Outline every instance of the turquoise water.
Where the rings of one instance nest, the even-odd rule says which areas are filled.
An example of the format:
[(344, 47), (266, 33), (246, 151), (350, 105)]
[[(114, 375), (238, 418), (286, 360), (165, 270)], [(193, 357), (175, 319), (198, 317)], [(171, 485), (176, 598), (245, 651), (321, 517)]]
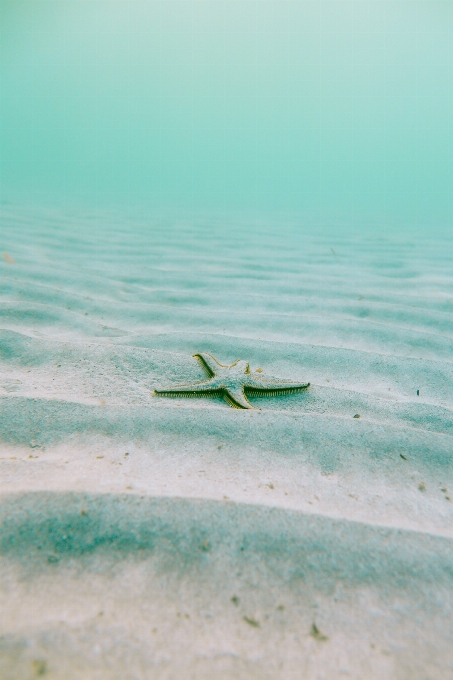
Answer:
[[(453, 511), (453, 276), (452, 129), (453, 2), (257, 1), (0, 1), (1, 82), (0, 329), (0, 680), (150, 680), (318, 680), (444, 680), (452, 673)], [(154, 391), (207, 378), (193, 354), (207, 351), (225, 365), (242, 358), (261, 377), (311, 383), (299, 394), (249, 396), (258, 410), (233, 410), (222, 398), (165, 398)]]
[(453, 3), (446, 1), (255, 1), (122, 1), (1, 0), (1, 172), (3, 200), (105, 206), (142, 203), (151, 208), (212, 211), (290, 212), (323, 223), (374, 224), (383, 231), (403, 224), (418, 229), (450, 226), (453, 215), (453, 125)]

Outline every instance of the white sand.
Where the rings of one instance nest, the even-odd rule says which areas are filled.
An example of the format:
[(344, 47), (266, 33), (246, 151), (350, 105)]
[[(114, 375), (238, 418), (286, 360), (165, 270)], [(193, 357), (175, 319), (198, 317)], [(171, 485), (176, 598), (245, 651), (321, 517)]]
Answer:
[[(403, 234), (380, 238), (363, 234), (233, 221), (128, 219), (111, 214), (62, 214), (3, 206), (0, 249), (9, 255), (0, 264), (1, 535), (0, 680), (35, 678), (268, 678), (440, 679), (453, 677), (453, 571), (453, 417), (453, 313), (452, 238)], [(242, 358), (269, 375), (312, 383), (307, 393), (252, 400), (262, 411), (237, 411), (220, 399), (172, 399), (152, 396), (153, 388), (202, 379), (203, 373), (192, 353), (207, 350), (224, 364)]]

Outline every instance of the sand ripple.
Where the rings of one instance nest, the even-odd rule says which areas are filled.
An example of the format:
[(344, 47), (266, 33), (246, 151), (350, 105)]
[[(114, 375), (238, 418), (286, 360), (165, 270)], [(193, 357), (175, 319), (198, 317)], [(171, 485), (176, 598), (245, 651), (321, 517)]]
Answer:
[[(275, 226), (255, 222), (128, 218), (106, 213), (71, 214), (2, 206), (0, 281), (0, 424), (3, 528), (1, 532), (2, 588), (0, 668), (4, 678), (57, 677), (72, 678), (76, 666), (88, 678), (142, 678), (153, 667), (159, 678), (291, 678), (295, 667), (308, 677), (445, 678), (453, 664), (449, 649), (453, 494), (453, 317), (451, 235), (423, 238), (403, 233), (383, 238), (341, 230), (318, 232), (295, 223)], [(170, 399), (153, 397), (154, 388), (203, 378), (193, 352), (210, 352), (224, 363), (243, 358), (269, 375), (312, 383), (306, 393), (254, 400), (261, 412), (231, 410), (221, 399)], [(23, 601), (44, 613), (29, 623)]]

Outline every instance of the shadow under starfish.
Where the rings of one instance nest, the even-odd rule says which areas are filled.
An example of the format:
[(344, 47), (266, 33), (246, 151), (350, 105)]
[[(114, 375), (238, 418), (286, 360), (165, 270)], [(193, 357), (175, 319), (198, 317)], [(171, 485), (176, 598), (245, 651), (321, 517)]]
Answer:
[(198, 353), (193, 356), (199, 360), (209, 375), (207, 380), (187, 385), (182, 385), (154, 390), (154, 394), (163, 396), (176, 397), (199, 397), (215, 395), (222, 395), (232, 407), (240, 409), (256, 409), (248, 400), (246, 395), (265, 396), (276, 396), (282, 394), (293, 393), (308, 388), (310, 383), (303, 384), (275, 378), (267, 378), (260, 375), (256, 372), (252, 373), (248, 362), (239, 360), (229, 366), (222, 365), (208, 353)]

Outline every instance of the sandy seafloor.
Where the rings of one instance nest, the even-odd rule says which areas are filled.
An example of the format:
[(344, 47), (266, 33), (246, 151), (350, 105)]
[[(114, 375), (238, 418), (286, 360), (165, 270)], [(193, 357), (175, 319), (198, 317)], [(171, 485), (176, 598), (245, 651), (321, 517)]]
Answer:
[[(25, 680), (38, 677), (62, 680), (336, 679), (435, 680), (453, 678), (453, 350), (452, 237), (407, 231), (400, 234), (307, 228), (299, 223), (139, 217), (97, 212), (42, 210), (2, 205), (0, 249), (8, 254), (0, 262), (0, 429), (1, 451), (0, 606), (0, 680)], [(222, 399), (174, 399), (152, 396), (155, 388), (204, 378), (193, 352), (210, 352), (223, 364), (243, 358), (266, 375), (312, 383), (305, 393), (252, 400), (259, 411), (232, 410)]]

